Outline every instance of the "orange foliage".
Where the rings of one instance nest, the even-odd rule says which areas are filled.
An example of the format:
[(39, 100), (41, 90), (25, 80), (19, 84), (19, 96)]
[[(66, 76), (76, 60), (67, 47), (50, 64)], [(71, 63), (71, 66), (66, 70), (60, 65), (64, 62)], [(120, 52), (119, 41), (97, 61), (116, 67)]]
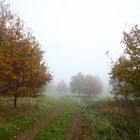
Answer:
[(39, 94), (39, 89), (48, 82), (52, 79), (52, 77), (48, 70), (48, 68), (43, 60), (43, 52), (40, 48), (40, 44), (36, 41), (35, 37), (32, 35), (30, 31), (26, 31), (26, 34), (24, 31), (24, 25), (23, 23), (17, 15), (13, 14), (10, 10), (10, 6), (5, 4), (2, 0), (2, 2), (0, 2), (0, 94), (6, 96), (17, 96), (15, 97), (24, 96), (38, 96)]
[(117, 95), (122, 95), (126, 97), (128, 96), (135, 97), (140, 97), (140, 29), (139, 31), (137, 24), (131, 31), (129, 34), (125, 32), (124, 33), (124, 38), (122, 42), (125, 44), (124, 56), (121, 56), (118, 60), (112, 67), (110, 74), (110, 83), (113, 87), (113, 89), (112, 93), (116, 94)]

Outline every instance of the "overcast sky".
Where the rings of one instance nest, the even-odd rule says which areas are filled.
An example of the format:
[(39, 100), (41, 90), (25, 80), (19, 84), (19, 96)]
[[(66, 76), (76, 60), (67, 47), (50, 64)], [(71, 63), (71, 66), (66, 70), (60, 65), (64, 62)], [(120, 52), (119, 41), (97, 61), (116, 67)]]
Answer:
[(123, 51), (123, 46), (120, 42), (122, 39), (122, 33), (124, 30), (129, 31), (136, 24), (140, 24), (140, 0), (5, 0), (11, 4), (11, 8), (25, 21), (25, 25), (32, 28), (34, 34), (39, 41), (42, 46), (42, 49), (46, 52), (44, 57), (55, 77), (55, 81), (58, 81), (62, 79), (69, 81), (71, 76), (78, 72), (82, 72), (85, 74), (89, 73), (95, 75), (99, 75), (104, 83), (107, 83), (110, 61), (105, 55), (105, 51), (109, 50), (111, 55), (114, 59), (119, 57)]

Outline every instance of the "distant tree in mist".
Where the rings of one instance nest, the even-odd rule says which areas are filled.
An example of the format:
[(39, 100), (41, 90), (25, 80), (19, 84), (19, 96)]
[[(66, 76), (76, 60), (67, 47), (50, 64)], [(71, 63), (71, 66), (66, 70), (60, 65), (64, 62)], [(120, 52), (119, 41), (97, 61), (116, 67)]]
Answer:
[(56, 85), (54, 80), (50, 81), (47, 85), (43, 86), (43, 87), (41, 91), (44, 93), (47, 92), (45, 93), (49, 92), (52, 93), (50, 92), (55, 92), (56, 90)]
[(79, 95), (81, 94), (89, 96), (94, 95), (100, 94), (102, 90), (102, 84), (100, 79), (99, 78), (99, 77), (91, 75), (84, 75), (81, 73), (80, 73), (76, 74), (77, 75), (71, 77), (70, 87), (70, 91), (73, 93), (78, 93)]
[(69, 90), (68, 89), (67, 85), (64, 80), (61, 80), (61, 81), (57, 83), (56, 87), (56, 91), (58, 91), (60, 93), (65, 93)]
[(100, 78), (97, 76), (90, 75), (86, 75), (84, 81), (85, 85), (84, 83), (84, 88), (83, 93), (89, 95), (87, 96), (93, 95), (97, 95), (101, 93), (102, 91), (102, 84)]
[(70, 91), (73, 93), (78, 93), (79, 95), (83, 92), (84, 88), (84, 75), (80, 72), (78, 73), (74, 76), (71, 77), (70, 87)]
[(133, 97), (140, 97), (140, 29), (139, 31), (137, 24), (135, 27), (131, 29), (130, 33), (123, 32), (123, 36), (124, 34), (123, 41), (121, 41), (125, 44), (125, 48), (123, 56), (120, 57), (112, 66), (110, 74), (110, 84), (113, 86), (112, 93), (116, 95), (121, 95), (125, 97), (126, 98), (130, 96)]

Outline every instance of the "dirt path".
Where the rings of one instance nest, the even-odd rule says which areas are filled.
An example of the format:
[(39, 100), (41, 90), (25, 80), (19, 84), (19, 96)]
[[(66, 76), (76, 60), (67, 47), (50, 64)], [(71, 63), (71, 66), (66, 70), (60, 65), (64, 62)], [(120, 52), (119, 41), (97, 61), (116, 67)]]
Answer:
[(79, 106), (77, 106), (75, 112), (73, 116), (71, 127), (69, 131), (69, 133), (67, 139), (68, 140), (92, 140), (92, 133), (91, 126), (89, 118), (88, 113), (87, 113)]
[(63, 110), (63, 105), (61, 104), (57, 106), (53, 111), (53, 112), (50, 113), (46, 118), (42, 118), (38, 120), (37, 120), (36, 124), (32, 129), (28, 129), (26, 130), (16, 137), (13, 138), (13, 140), (31, 140), (40, 132), (44, 129), (45, 126), (46, 128), (46, 124), (47, 125), (60, 114)]
[(92, 131), (91, 122), (89, 116), (89, 114), (84, 110), (82, 110), (82, 115), (81, 119), (82, 123), (81, 121), (82, 129), (82, 140), (93, 140), (92, 137)]

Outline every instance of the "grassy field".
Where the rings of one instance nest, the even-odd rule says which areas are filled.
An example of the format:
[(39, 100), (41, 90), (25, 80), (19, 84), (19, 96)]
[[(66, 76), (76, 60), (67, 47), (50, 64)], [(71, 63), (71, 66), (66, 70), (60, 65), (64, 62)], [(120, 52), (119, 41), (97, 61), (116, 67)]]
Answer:
[[(38, 140), (67, 140), (69, 135), (73, 135), (74, 140), (130, 140), (140, 140), (140, 100), (128, 100), (130, 101), (118, 100), (106, 99), (98, 97), (94, 97), (89, 99), (87, 98), (81, 98), (77, 96), (52, 96), (43, 96), (36, 99), (28, 98), (22, 98), (18, 99), (18, 105), (16, 109), (13, 108), (13, 100), (8, 98), (6, 99), (0, 98), (0, 140), (13, 140), (19, 137), (25, 130), (28, 134), (28, 130), (32, 130), (36, 126), (38, 126), (37, 121), (43, 120), (46, 121), (49, 115), (53, 112), (57, 112), (56, 114), (49, 123), (43, 121), (44, 125), (42, 127), (41, 131), (37, 131), (37, 134), (31, 139)], [(77, 115), (75, 109), (78, 105), (79, 110)], [(83, 135), (82, 139), (78, 139), (78, 135)], [(57, 110), (57, 107), (61, 109)], [(73, 140), (72, 138), (68, 140)], [(77, 134), (77, 138), (75, 137)], [(90, 132), (90, 134), (87, 133)]]
[(89, 113), (91, 117), (92, 121), (92, 126), (95, 140), (139, 140), (140, 138), (140, 102), (138, 101), (130, 100), (132, 101), (117, 100), (119, 101), (105, 100), (100, 100), (96, 101), (92, 100), (86, 100), (83, 105)]
[(62, 113), (50, 124), (40, 133), (36, 136), (34, 140), (66, 140), (68, 133), (69, 127), (70, 129), (70, 125), (72, 118), (72, 116), (74, 112), (75, 104), (74, 104), (71, 102), (64, 102), (64, 109)]
[(32, 99), (22, 98), (18, 100), (18, 107), (15, 109), (13, 109), (13, 105), (11, 102), (12, 99), (1, 99), (0, 112), (0, 140), (9, 140), (13, 137), (15, 137), (25, 129), (33, 127), (36, 122), (36, 120), (40, 118), (40, 117), (47, 116), (56, 105), (59, 102), (57, 98), (48, 97), (46, 98), (41, 97), (37, 99), (38, 100)]

